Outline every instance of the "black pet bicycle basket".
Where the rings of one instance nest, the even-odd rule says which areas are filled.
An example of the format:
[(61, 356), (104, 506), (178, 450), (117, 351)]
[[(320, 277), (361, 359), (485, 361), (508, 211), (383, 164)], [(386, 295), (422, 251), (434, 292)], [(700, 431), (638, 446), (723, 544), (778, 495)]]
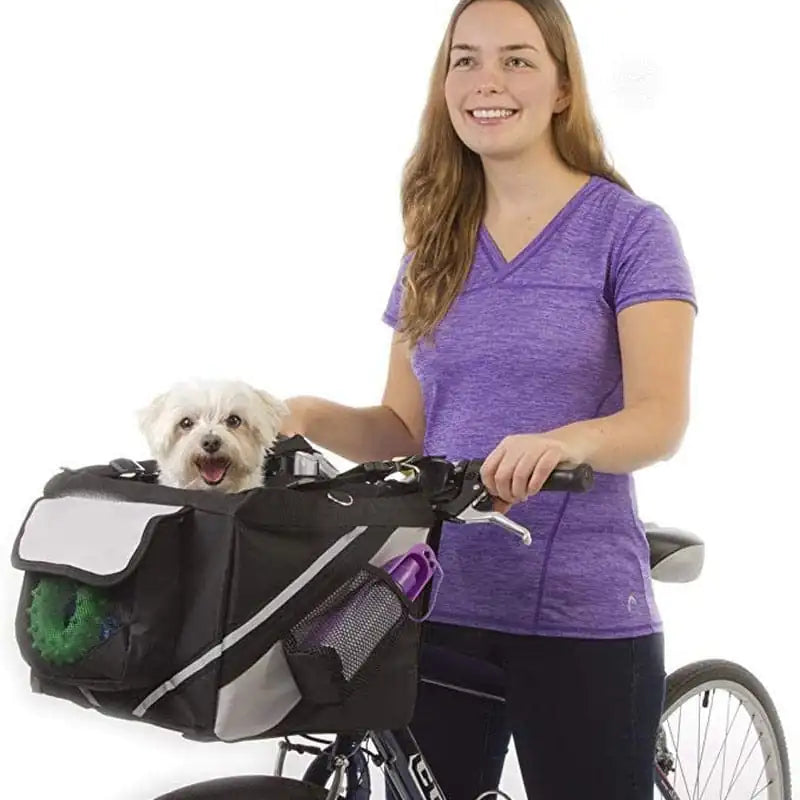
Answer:
[(51, 479), (30, 509), (15, 542), (11, 562), (24, 573), (16, 623), (17, 645), (30, 668), (33, 691), (62, 698), (116, 717), (147, 722), (178, 731), (191, 739), (233, 741), (301, 733), (344, 733), (357, 730), (398, 728), (409, 724), (416, 696), (419, 625), (413, 620), (425, 610), (427, 592), (412, 604), (380, 565), (426, 540), (439, 524), (422, 492), (407, 490), (384, 493), (349, 491), (347, 486), (290, 488), (282, 482), (234, 495), (164, 487), (139, 475), (127, 476), (108, 464), (63, 471)]

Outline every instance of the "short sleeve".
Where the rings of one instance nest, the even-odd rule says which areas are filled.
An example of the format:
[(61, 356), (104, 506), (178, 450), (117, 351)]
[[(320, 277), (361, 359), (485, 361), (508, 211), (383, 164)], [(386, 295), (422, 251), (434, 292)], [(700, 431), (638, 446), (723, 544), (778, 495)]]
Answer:
[(697, 312), (697, 304), (693, 279), (683, 249), (678, 232), (672, 220), (660, 206), (650, 203), (638, 213), (626, 232), (616, 259), (612, 265), (611, 292), (615, 314), (636, 303), (662, 299), (676, 299), (689, 301)]
[(410, 255), (405, 255), (402, 260), (394, 281), (389, 298), (382, 317), (383, 321), (395, 329), (399, 322), (402, 300), (403, 290), (403, 286), (402, 282), (407, 264), (410, 260)]

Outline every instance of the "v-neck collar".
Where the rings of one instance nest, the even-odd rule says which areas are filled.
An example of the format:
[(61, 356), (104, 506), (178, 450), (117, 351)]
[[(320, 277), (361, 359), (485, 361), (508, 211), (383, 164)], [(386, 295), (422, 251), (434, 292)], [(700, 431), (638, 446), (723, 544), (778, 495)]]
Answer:
[(479, 229), (479, 244), (488, 256), (492, 266), (498, 273), (507, 273), (514, 269), (524, 262), (531, 256), (553, 235), (559, 230), (571, 213), (580, 203), (590, 188), (594, 186), (598, 179), (597, 175), (591, 175), (588, 181), (580, 187), (532, 240), (515, 256), (508, 262), (482, 221)]

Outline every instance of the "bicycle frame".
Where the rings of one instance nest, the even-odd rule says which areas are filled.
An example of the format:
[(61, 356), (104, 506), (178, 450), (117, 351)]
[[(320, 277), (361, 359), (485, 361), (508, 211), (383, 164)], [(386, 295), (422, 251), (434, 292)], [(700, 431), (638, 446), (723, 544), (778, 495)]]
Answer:
[(394, 794), (394, 800), (446, 800), (444, 793), (436, 782), (432, 772), (425, 761), (417, 743), (409, 729), (397, 731), (371, 732), (370, 737), (384, 762), (387, 782)]
[[(447, 800), (443, 791), (436, 781), (435, 776), (425, 759), (410, 729), (391, 731), (371, 731), (366, 736), (373, 742), (383, 763), (386, 780), (393, 793), (393, 800)], [(669, 781), (668, 777), (658, 764), (654, 762), (654, 783), (664, 800), (681, 800)], [(449, 686), (453, 689), (477, 695), (500, 702), (505, 702), (504, 697), (461, 687)]]

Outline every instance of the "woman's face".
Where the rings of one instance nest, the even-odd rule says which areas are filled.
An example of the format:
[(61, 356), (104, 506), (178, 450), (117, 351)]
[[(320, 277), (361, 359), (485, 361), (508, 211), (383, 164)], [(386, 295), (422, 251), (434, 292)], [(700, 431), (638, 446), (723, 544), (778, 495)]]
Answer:
[(536, 146), (549, 131), (552, 114), (566, 107), (566, 94), (560, 90), (556, 65), (546, 49), (542, 34), (532, 16), (513, 0), (479, 0), (466, 8), (457, 20), (453, 33), (448, 72), (445, 84), (445, 97), (451, 121), (457, 134), (467, 147), (482, 156), (506, 158), (516, 156)]

